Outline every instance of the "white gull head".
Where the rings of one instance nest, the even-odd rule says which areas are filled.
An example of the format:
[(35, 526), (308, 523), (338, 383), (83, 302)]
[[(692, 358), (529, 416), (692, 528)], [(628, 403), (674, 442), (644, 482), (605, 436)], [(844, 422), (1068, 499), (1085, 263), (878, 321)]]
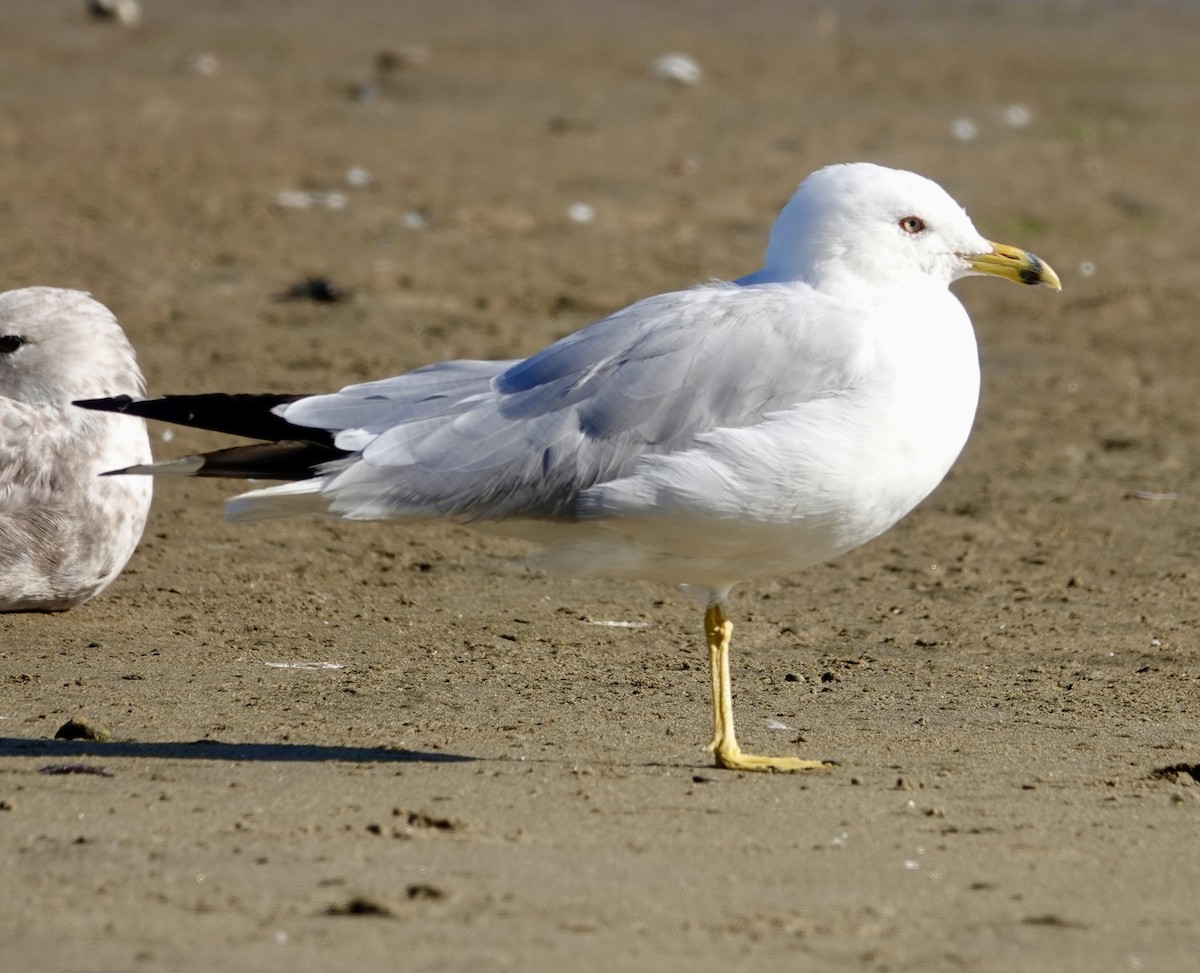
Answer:
[(917, 283), (944, 286), (974, 271), (965, 256), (992, 252), (993, 245), (978, 232), (963, 209), (940, 185), (920, 175), (867, 163), (831, 165), (808, 175), (783, 209), (771, 230), (762, 270), (753, 276), (753, 282), (804, 282), (819, 290), (868, 292), (891, 285)]

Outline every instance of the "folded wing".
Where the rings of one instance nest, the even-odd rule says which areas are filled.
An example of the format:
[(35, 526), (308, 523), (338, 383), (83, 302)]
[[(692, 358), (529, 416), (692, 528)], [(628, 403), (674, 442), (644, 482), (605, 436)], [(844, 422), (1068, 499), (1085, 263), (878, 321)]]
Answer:
[[(718, 284), (644, 300), (519, 362), (448, 362), (389, 379), (284, 403), (275, 411), (291, 424), (331, 431), (335, 445), (354, 454), (311, 484), (255, 492), (233, 502), (233, 517), (255, 517), (269, 505), (274, 516), (285, 496), (317, 493), (332, 514), (349, 519), (448, 517), (468, 521), (513, 518), (575, 518), (578, 495), (598, 483), (626, 475), (643, 456), (687, 450), (704, 432), (753, 425), (772, 413), (825, 394), (853, 380), (852, 350), (860, 333), (852, 319), (803, 285), (772, 285), (744, 288)], [(824, 323), (814, 334), (814, 306), (820, 304)]]

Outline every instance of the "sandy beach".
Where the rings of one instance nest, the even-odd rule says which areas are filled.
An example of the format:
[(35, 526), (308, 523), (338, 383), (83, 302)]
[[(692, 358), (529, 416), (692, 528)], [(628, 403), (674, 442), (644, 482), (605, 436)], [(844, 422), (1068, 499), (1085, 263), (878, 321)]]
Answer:
[[(0, 114), (0, 290), (38, 284), (83, 288), (114, 310), (135, 345), (151, 392), (317, 392), (450, 358), (521, 357), (637, 298), (755, 269), (777, 210), (805, 174), (829, 162), (863, 160), (923, 172), (962, 201), (986, 237), (1035, 251), (1061, 274), (1063, 294), (975, 279), (955, 285), (979, 333), (984, 387), (974, 435), (947, 481), (897, 529), (837, 562), (734, 592), (734, 693), (745, 747), (836, 760), (832, 770), (796, 776), (720, 772), (704, 751), (712, 719), (700, 609), (679, 591), (647, 584), (559, 579), (526, 566), (526, 547), (455, 528), (297, 521), (225, 526), (220, 505), (236, 483), (160, 480), (142, 546), (108, 592), (69, 613), (0, 615), (0, 968), (44, 972), (486, 970), (1185, 971), (1200, 953), (1200, 612), (1195, 561), (1200, 544), (1200, 262), (1200, 12), (1185, 4), (667, 2), (220, 0), (144, 0), (138, 26), (96, 21), (81, 0), (6, 4)], [(153, 425), (153, 449), (162, 459), (223, 444), (219, 436)], [(655, 77), (652, 62), (677, 51), (703, 71), (694, 85)], [(54, 739), (72, 717), (108, 728), (107, 742)]]

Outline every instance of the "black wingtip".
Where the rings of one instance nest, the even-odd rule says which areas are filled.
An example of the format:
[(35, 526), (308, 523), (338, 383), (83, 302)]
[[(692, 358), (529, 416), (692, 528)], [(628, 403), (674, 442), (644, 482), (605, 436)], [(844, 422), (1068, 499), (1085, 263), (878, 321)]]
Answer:
[(147, 475), (297, 481), (321, 475), (326, 464), (342, 459), (349, 455), (346, 451), (305, 441), (260, 443), (238, 446), (156, 462), (101, 472), (100, 476)]
[(316, 443), (301, 441), (282, 441), (230, 447), (185, 458), (198, 464), (194, 468), (178, 470), (195, 477), (280, 480), (291, 481), (306, 480), (320, 474), (323, 465), (347, 457), (347, 451)]
[(326, 430), (295, 425), (276, 415), (273, 409), (306, 396), (299, 394), (247, 394), (207, 393), (194, 395), (171, 395), (158, 398), (137, 398), (127, 395), (75, 401), (75, 405), (90, 409), (130, 415), (266, 441), (303, 441), (333, 448), (333, 434)]
[(74, 400), (72, 404), (79, 407), (99, 411), (105, 411), (119, 413), (126, 413), (131, 405), (136, 401), (132, 396), (125, 394), (119, 396), (81, 400)]

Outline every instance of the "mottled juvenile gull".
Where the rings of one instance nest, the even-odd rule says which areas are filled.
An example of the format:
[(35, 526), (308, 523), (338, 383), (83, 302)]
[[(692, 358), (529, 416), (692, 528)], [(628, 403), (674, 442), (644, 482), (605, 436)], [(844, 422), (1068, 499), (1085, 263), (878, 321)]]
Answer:
[(713, 699), (713, 751), (720, 766), (745, 770), (797, 770), (823, 766), (822, 761), (745, 754), (735, 737), (729, 670), (730, 623), (724, 612), (729, 591), (738, 582), (795, 571), (855, 548), (894, 525), (939, 483), (965, 444), (980, 387), (977, 353), (971, 322), (947, 285), (974, 273), (1060, 288), (1055, 273), (1031, 253), (986, 241), (943, 189), (923, 177), (864, 163), (823, 168), (806, 179), (774, 223), (762, 269), (733, 283), (711, 284), (641, 300), (521, 361), (453, 361), (325, 395), (228, 399), (220, 395), (87, 404), (274, 441), (128, 471), (290, 479), (290, 483), (246, 493), (228, 502), (228, 519), (236, 521), (316, 512), (343, 519), (452, 520), (542, 542), (546, 566), (569, 574), (663, 581), (685, 585), (704, 602)]
[(141, 395), (145, 387), (131, 347), (112, 312), (83, 292), (47, 287), (32, 287), (0, 293), (0, 611), (58, 611), (78, 605), (102, 591), (124, 568), (141, 536), (151, 501), (151, 482), (140, 478), (103, 478), (99, 474), (116, 466), (150, 461), (150, 449), (144, 421), (136, 417), (87, 413), (71, 406), (72, 400), (87, 396)]

